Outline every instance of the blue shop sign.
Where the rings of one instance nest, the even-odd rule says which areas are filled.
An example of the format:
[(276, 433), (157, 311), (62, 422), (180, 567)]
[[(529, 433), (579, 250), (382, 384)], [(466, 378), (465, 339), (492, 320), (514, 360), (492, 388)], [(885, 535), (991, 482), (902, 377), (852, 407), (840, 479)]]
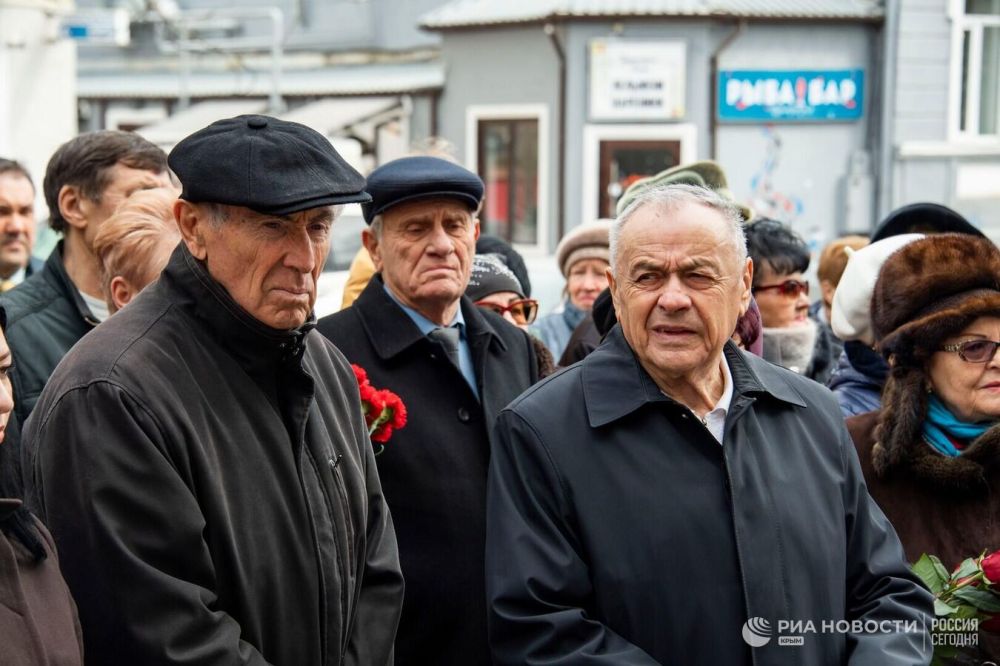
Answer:
[(783, 122), (824, 121), (852, 121), (861, 118), (863, 106), (864, 69), (842, 70), (725, 70), (720, 72), (718, 82), (718, 118), (723, 121), (760, 121)]

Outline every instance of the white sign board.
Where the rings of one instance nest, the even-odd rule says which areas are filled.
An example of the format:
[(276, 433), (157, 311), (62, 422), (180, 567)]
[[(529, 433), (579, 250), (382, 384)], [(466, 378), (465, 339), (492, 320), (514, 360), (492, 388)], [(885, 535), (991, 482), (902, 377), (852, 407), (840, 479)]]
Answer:
[(590, 68), (589, 107), (591, 120), (637, 120), (658, 121), (680, 119), (685, 116), (686, 46), (682, 41), (638, 41), (611, 39), (597, 39), (590, 42)]

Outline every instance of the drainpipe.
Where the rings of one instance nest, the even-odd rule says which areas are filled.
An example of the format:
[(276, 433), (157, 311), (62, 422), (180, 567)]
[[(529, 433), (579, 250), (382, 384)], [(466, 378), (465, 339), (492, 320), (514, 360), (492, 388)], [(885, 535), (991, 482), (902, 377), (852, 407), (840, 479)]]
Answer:
[(564, 208), (566, 186), (565, 179), (566, 109), (567, 86), (566, 63), (565, 52), (557, 34), (555, 25), (547, 22), (542, 29), (548, 37), (556, 53), (558, 61), (558, 109), (557, 150), (556, 154), (558, 183), (557, 190), (556, 213), (557, 238), (561, 239), (565, 233)]
[(717, 159), (717, 131), (718, 127), (717, 116), (719, 59), (723, 51), (727, 49), (734, 40), (743, 33), (746, 27), (746, 21), (741, 19), (734, 28), (725, 38), (713, 52), (710, 58), (710, 74), (709, 89), (710, 93), (709, 124), (709, 157), (713, 160)]

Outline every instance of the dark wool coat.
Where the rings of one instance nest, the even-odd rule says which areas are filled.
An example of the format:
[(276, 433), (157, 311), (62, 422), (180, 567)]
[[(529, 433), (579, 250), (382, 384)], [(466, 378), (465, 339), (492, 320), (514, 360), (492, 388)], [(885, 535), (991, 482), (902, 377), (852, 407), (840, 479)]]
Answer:
[(465, 380), (436, 344), (424, 336), (405, 312), (386, 294), (381, 277), (376, 275), (351, 307), (322, 319), (317, 328), (331, 339), (351, 362), (364, 367), (373, 386), (392, 390), (402, 398), (408, 410), (408, 424), (395, 434), (375, 461), (395, 523), (406, 590), (395, 655), (398, 666), (491, 664), (487, 645), (484, 564), (486, 474), (490, 457), (489, 429), (500, 410), (537, 380), (535, 353), (527, 335), (492, 312), (479, 310), (464, 296), (461, 302), (482, 403), (478, 402)]
[[(722, 446), (689, 410), (667, 398), (644, 370), (616, 326), (597, 350), (575, 365), (538, 384), (502, 412), (497, 423), (488, 494), (487, 567), (491, 642), (496, 663), (516, 665), (638, 664), (835, 666), (848, 663), (878, 666), (928, 663), (929, 639), (920, 628), (932, 612), (931, 598), (908, 569), (891, 526), (869, 497), (838, 406), (827, 388), (727, 344), (725, 352), (735, 386)], [(751, 651), (740, 631), (749, 618), (764, 618), (777, 636), (780, 621), (893, 620), (916, 622), (917, 633), (806, 633), (802, 646), (788, 647), (773, 640)]]
[[(83, 648), (77, 612), (68, 588), (60, 572), (59, 563), (51, 537), (42, 524), (36, 521), (35, 525), (47, 557), (37, 561), (20, 542), (0, 531), (0, 663), (11, 666), (83, 666)], [(21, 506), (21, 500), (0, 498), (0, 523)]]
[(181, 244), (159, 280), (77, 344), (52, 376), (24, 430), (24, 443), (32, 465), (25, 478), (39, 516), (51, 531), (62, 555), (63, 571), (79, 607), (88, 664), (212, 666), (226, 664), (330, 665), (388, 664), (403, 591), (394, 536), (362, 417), (356, 381), (343, 356), (308, 324), (295, 332), (270, 329), (241, 309)]
[(1000, 426), (993, 427), (972, 443), (959, 458), (948, 458), (938, 453), (922, 440), (914, 442), (900, 463), (878, 475), (873, 462), (873, 450), (876, 440), (875, 431), (880, 412), (871, 412), (847, 419), (847, 425), (856, 446), (870, 493), (894, 526), (910, 562), (915, 562), (923, 553), (936, 554), (950, 571), (965, 558), (977, 556), (985, 549), (991, 551), (1000, 549), (1000, 471)]
[[(1000, 548), (1000, 426), (993, 427), (972, 443), (959, 458), (941, 456), (922, 440), (914, 441), (898, 463), (879, 474), (873, 461), (879, 412), (872, 412), (847, 419), (847, 425), (856, 446), (869, 491), (896, 530), (909, 562), (915, 562), (924, 553), (937, 555), (950, 572), (965, 558), (978, 556), (984, 549), (991, 552)], [(1000, 658), (1000, 636), (984, 633), (979, 636), (983, 657)]]

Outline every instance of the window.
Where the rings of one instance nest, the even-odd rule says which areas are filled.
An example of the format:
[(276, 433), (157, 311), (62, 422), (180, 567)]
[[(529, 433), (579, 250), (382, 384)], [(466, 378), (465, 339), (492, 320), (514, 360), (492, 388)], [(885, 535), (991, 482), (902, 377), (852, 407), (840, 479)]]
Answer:
[(615, 218), (617, 202), (632, 183), (644, 177), (654, 175), (678, 164), (680, 153), (680, 141), (650, 141), (609, 140), (600, 142), (599, 153), (600, 161), (598, 215), (603, 218)]
[(478, 124), (477, 155), (478, 159), (477, 169), (486, 186), (483, 209), (480, 215), (482, 231), (502, 238), (512, 243), (527, 244), (538, 244), (539, 184), (539, 123), (537, 119), (479, 119)]
[(958, 97), (957, 127), (959, 135), (966, 137), (1000, 137), (1000, 0), (962, 0), (961, 10), (956, 17), (956, 39), (960, 47), (959, 57), (960, 61), (959, 80), (956, 86)]

